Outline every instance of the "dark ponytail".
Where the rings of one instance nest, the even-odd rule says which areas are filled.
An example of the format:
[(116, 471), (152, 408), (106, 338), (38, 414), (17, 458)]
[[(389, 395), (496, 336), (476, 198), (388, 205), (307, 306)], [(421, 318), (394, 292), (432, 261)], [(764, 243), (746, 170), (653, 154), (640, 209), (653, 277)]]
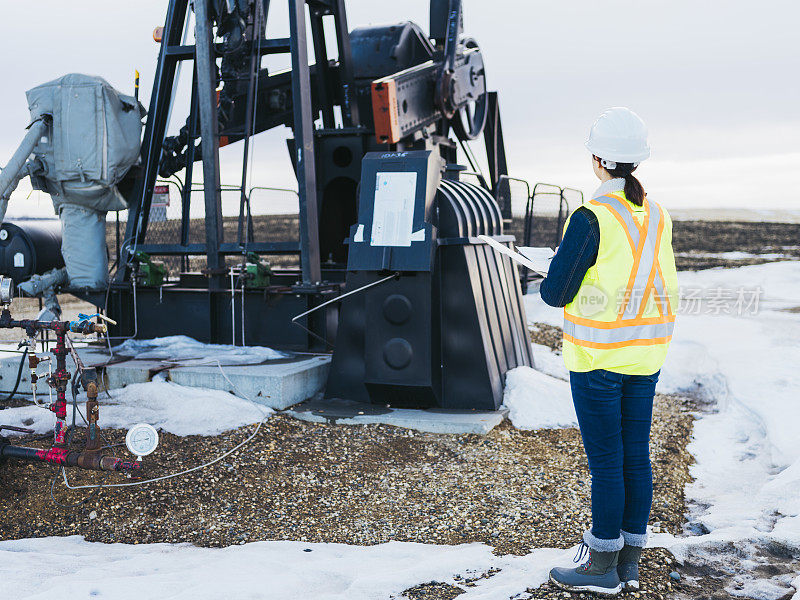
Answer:
[(625, 184), (624, 191), (627, 199), (637, 206), (642, 206), (646, 195), (642, 185), (632, 172), (637, 168), (631, 163), (617, 163), (616, 169), (606, 169), (614, 178), (625, 178)]

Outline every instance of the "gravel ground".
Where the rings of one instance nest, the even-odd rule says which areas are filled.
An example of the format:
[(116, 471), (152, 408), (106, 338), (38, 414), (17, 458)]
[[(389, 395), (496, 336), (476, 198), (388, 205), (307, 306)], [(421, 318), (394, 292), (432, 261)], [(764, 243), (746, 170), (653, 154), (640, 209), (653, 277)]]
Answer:
[[(50, 467), (9, 462), (0, 471), (0, 539), (80, 534), (92, 541), (134, 543), (189, 542), (202, 546), (224, 546), (262, 539), (375, 544), (391, 540), (451, 544), (479, 541), (492, 545), (497, 553), (523, 554), (538, 546), (568, 547), (576, 542), (589, 522), (589, 477), (577, 429), (518, 431), (506, 422), (486, 436), (426, 434), (382, 425), (351, 426), (306, 423), (280, 413), (268, 420), (254, 442), (226, 460), (199, 473), (142, 487), (91, 492), (66, 490), (57, 478), (51, 499), (51, 484), (58, 472)], [(670, 396), (658, 396), (652, 448), (656, 485), (652, 520), (672, 533), (681, 532), (689, 459), (684, 450), (691, 427), (689, 400)], [(246, 437), (253, 429), (244, 428), (215, 437), (162, 435), (162, 446), (144, 461), (146, 477), (159, 476), (213, 458)], [(670, 590), (671, 559), (661, 550), (645, 552), (643, 578), (647, 598), (661, 598)], [(407, 591), (409, 599), (452, 598), (459, 590), (433, 582)], [(69, 472), (71, 484), (100, 482), (105, 476), (89, 473)], [(530, 593), (532, 598), (561, 597), (547, 585)], [(121, 444), (124, 431), (105, 431), (110, 445)], [(44, 447), (48, 441), (29, 437), (23, 443)]]
[(529, 325), (532, 341), (535, 343), (543, 345), (548, 347), (555, 352), (560, 353), (562, 348), (562, 329), (545, 323), (538, 322)]
[[(8, 462), (0, 474), (0, 500), (5, 508), (0, 519), (0, 536), (4, 539), (56, 535), (82, 534), (92, 541), (137, 543), (187, 541), (203, 546), (220, 546), (261, 539), (294, 539), (306, 541), (372, 544), (393, 540), (448, 544), (481, 541), (492, 545), (501, 553), (525, 554), (534, 546), (568, 546), (575, 542), (588, 522), (589, 479), (577, 429), (521, 432), (505, 423), (486, 436), (426, 434), (382, 425), (353, 426), (304, 423), (282, 414), (270, 418), (252, 444), (217, 465), (181, 478), (136, 488), (100, 490), (97, 494), (66, 490), (58, 480), (54, 497), (61, 505), (84, 501), (78, 508), (66, 510), (52, 503), (49, 486), (57, 472), (47, 466)], [(679, 532), (683, 521), (683, 485), (687, 480), (681, 449), (692, 423), (680, 398), (660, 397), (653, 448), (657, 487), (652, 521), (660, 521), (665, 530)], [(247, 427), (215, 437), (163, 435), (159, 451), (144, 461), (146, 476), (157, 476), (211, 459), (249, 434)], [(69, 472), (72, 484), (102, 481), (104, 475)], [(124, 431), (106, 431), (111, 443), (121, 443)], [(27, 438), (21, 442), (44, 447), (48, 443)]]

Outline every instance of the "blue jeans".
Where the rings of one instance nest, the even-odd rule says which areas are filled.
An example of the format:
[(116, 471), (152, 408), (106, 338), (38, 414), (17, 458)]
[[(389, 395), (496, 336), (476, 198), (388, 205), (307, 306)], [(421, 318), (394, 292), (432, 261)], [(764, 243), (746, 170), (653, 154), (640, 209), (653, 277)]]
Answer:
[(649, 453), (649, 438), (655, 389), (660, 371), (652, 375), (628, 375), (599, 369), (587, 372), (570, 372), (571, 390), (592, 478), (592, 535), (601, 540), (618, 540), (624, 531), (634, 537), (645, 534), (652, 501), (652, 474)]

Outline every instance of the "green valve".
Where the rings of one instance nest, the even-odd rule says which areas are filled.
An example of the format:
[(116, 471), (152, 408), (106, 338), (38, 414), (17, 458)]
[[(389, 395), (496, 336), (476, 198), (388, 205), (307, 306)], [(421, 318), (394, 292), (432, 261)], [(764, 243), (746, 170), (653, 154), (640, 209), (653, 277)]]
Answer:
[(247, 263), (245, 267), (246, 271), (245, 284), (245, 288), (262, 288), (270, 286), (271, 267), (269, 263), (266, 259), (262, 259), (258, 254), (250, 252), (246, 256)]
[(141, 252), (136, 252), (135, 257), (139, 264), (139, 275), (141, 279), (142, 285), (149, 286), (157, 286), (162, 285), (167, 275), (167, 271), (166, 267), (162, 261), (152, 259), (147, 253)]

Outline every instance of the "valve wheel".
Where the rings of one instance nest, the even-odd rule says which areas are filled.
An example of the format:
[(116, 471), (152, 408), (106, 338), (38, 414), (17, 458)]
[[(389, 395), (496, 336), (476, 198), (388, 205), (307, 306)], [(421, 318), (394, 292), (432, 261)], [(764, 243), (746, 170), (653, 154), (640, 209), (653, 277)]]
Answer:
[[(469, 85), (483, 91), (474, 98), (469, 100), (466, 105), (459, 109), (452, 118), (450, 123), (458, 139), (463, 141), (476, 139), (483, 131), (488, 115), (488, 95), (485, 80), (485, 69), (481, 55), (479, 51), (471, 56), (470, 80)], [(467, 38), (462, 43), (463, 49), (479, 49), (477, 42), (471, 38)], [(482, 84), (476, 85), (479, 79), (483, 79)]]

